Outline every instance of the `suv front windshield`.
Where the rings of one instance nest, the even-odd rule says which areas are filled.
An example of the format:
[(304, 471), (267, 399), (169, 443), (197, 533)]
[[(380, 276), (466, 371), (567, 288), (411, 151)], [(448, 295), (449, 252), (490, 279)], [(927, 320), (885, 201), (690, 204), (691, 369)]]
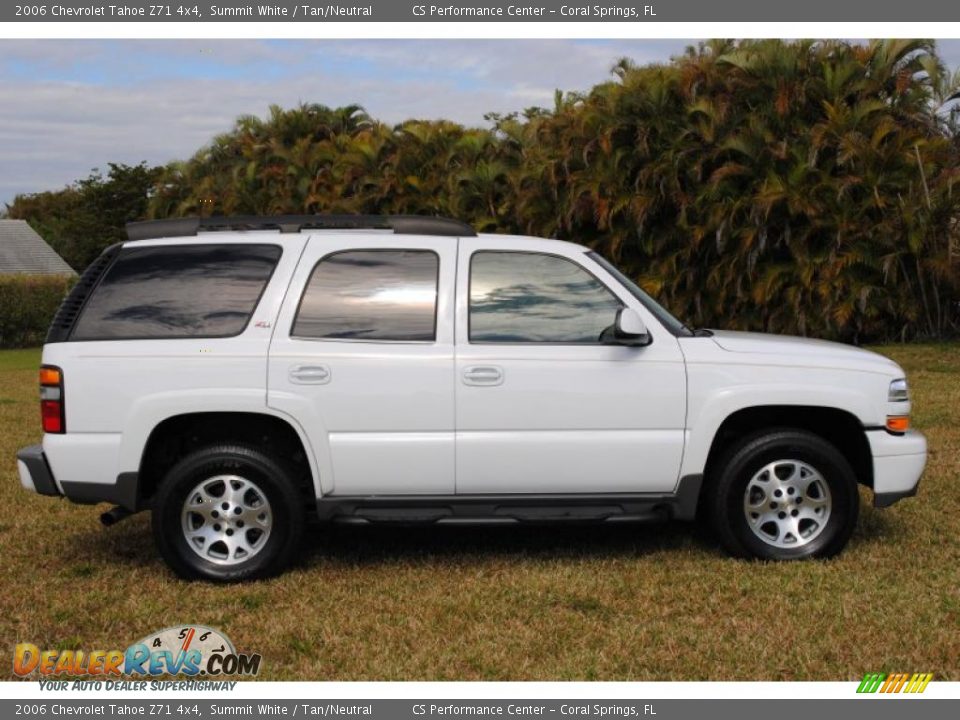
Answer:
[(586, 254), (610, 274), (657, 318), (663, 326), (675, 336), (694, 336), (693, 332), (629, 278), (625, 275), (614, 265), (598, 253), (592, 251)]

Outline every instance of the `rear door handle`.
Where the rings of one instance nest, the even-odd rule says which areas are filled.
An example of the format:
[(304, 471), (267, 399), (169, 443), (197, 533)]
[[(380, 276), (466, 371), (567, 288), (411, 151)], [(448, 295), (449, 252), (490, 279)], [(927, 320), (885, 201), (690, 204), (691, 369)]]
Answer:
[(331, 373), (328, 367), (323, 365), (298, 365), (290, 368), (289, 373), (289, 378), (292, 383), (297, 384), (325, 384), (330, 382), (331, 377)]
[(496, 386), (502, 384), (503, 380), (503, 373), (502, 369), (496, 366), (471, 366), (464, 369), (463, 376), (463, 381), (465, 385), (480, 386)]

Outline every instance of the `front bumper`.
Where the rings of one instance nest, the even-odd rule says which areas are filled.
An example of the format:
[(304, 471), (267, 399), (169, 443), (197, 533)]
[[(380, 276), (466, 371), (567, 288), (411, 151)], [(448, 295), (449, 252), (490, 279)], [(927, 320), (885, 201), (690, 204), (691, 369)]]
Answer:
[(919, 481), (925, 466), (927, 457), (927, 445), (925, 437), (920, 432), (910, 431), (902, 435), (894, 435), (883, 429), (866, 432), (869, 441), (873, 460), (873, 472), (874, 507), (888, 507), (903, 498), (916, 495)]

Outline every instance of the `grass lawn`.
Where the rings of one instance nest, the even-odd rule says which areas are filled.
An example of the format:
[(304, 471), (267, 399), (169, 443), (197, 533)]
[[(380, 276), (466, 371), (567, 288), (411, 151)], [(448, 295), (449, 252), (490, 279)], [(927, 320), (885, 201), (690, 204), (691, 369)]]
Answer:
[(729, 559), (685, 525), (531, 529), (315, 529), (308, 535), (300, 564), (279, 579), (227, 587), (179, 582), (154, 553), (146, 513), (107, 529), (100, 527), (97, 509), (25, 493), (17, 481), (14, 452), (39, 439), (35, 351), (0, 352), (0, 572), (6, 589), (0, 597), (0, 648), (11, 654), (2, 666), (8, 674), (15, 641), (30, 641), (44, 648), (120, 649), (156, 629), (182, 623), (202, 623), (223, 629), (240, 649), (263, 654), (262, 677), (269, 679), (387, 679), (608, 680), (731, 679), (858, 680), (868, 671), (934, 672), (936, 679), (960, 678), (960, 344), (879, 347), (908, 370), (913, 393), (916, 425), (926, 433), (932, 450), (920, 494), (884, 511), (873, 510), (866, 490), (860, 523), (848, 549), (834, 561), (766, 565)]

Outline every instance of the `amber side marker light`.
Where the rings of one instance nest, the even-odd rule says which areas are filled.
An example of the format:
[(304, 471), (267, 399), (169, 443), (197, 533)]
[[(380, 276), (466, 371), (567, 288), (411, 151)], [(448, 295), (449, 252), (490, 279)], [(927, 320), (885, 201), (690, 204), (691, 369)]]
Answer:
[(42, 426), (45, 433), (66, 433), (63, 390), (63, 375), (60, 368), (52, 366), (42, 366), (39, 371), (41, 414)]
[(903, 434), (910, 428), (910, 420), (909, 416), (888, 416), (886, 422), (886, 428), (889, 432)]

